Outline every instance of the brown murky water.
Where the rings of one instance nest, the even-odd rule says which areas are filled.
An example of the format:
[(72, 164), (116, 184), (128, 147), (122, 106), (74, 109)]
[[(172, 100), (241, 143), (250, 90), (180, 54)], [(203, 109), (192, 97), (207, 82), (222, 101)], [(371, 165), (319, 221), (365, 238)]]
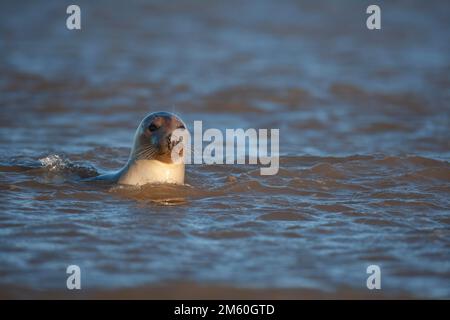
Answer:
[[(66, 290), (66, 266), (77, 263), (82, 269), (82, 293), (90, 296), (139, 297), (378, 297), (427, 297), (450, 298), (450, 152), (449, 137), (450, 59), (450, 4), (445, 1), (382, 1), (382, 31), (368, 31), (365, 27), (367, 1), (294, 1), (214, 2), (186, 1), (170, 3), (78, 1), (82, 11), (82, 31), (68, 31), (65, 27), (65, 3), (40, 1), (2, 2), (0, 17), (0, 149), (0, 297), (52, 296), (71, 297), (75, 294)], [(144, 115), (155, 110), (177, 111), (190, 127), (194, 120), (202, 120), (204, 127), (227, 128), (280, 128), (280, 172), (274, 176), (261, 176), (257, 165), (192, 165), (187, 168), (187, 185), (134, 188), (83, 182), (81, 178), (121, 167), (127, 158), (134, 130)], [(377, 263), (382, 269), (382, 293), (369, 292), (366, 287), (366, 266)]]

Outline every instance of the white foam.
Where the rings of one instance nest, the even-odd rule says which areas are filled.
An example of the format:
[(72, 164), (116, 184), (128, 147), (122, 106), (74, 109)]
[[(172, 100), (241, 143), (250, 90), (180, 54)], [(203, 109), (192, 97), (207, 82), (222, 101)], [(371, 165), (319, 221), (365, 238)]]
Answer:
[(47, 168), (50, 170), (57, 170), (62, 169), (67, 167), (68, 162), (60, 156), (58, 155), (50, 155), (46, 157), (39, 159), (39, 163), (40, 162), (42, 166)]

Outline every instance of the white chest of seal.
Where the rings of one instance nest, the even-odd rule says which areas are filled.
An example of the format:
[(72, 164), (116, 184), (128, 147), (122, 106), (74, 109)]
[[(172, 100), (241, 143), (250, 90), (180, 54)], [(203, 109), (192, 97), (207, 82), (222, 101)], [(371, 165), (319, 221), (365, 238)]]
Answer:
[(184, 164), (169, 164), (156, 160), (136, 160), (130, 163), (121, 171), (118, 183), (120, 184), (135, 185), (142, 185), (150, 183), (161, 183), (184, 184)]

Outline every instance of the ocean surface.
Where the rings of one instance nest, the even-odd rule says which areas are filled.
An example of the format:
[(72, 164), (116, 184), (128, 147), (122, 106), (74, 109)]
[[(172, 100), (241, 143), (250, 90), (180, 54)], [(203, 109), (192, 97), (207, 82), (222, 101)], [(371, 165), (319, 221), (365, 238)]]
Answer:
[[(366, 27), (368, 1), (329, 1), (160, 1), (76, 1), (82, 12), (82, 30), (67, 30), (65, 1), (1, 1), (0, 19), (0, 298), (54, 297), (177, 298), (217, 297), (312, 298), (406, 297), (450, 298), (450, 3), (446, 1), (378, 1), (382, 11), (382, 30), (369, 31)], [(280, 130), (280, 168), (277, 175), (261, 176), (258, 165), (188, 165), (185, 186), (158, 186), (130, 187), (82, 181), (87, 177), (118, 169), (127, 161), (135, 129), (146, 114), (160, 109), (177, 113), (191, 129), (195, 120), (203, 121), (203, 128), (275, 128)], [(66, 267), (73, 264), (81, 267), (82, 291), (66, 290)], [(381, 290), (367, 290), (368, 265), (381, 266)]]

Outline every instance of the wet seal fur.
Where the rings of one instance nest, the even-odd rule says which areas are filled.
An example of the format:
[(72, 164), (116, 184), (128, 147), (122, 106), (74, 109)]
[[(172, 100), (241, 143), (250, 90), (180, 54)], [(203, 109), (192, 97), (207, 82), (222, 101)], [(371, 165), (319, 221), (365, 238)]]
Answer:
[[(187, 130), (185, 124), (180, 118), (173, 114), (168, 112), (156, 112), (148, 115), (142, 120), (136, 131), (133, 144), (127, 164), (120, 170), (114, 173), (105, 174), (96, 177), (90, 180), (118, 182), (119, 184), (132, 185), (142, 185), (152, 183), (161, 183), (184, 184), (185, 166), (183, 161), (174, 162), (172, 158), (172, 153), (175, 147), (183, 140), (181, 135), (177, 134), (181, 130)], [(183, 156), (183, 148), (178, 148), (179, 156)]]

